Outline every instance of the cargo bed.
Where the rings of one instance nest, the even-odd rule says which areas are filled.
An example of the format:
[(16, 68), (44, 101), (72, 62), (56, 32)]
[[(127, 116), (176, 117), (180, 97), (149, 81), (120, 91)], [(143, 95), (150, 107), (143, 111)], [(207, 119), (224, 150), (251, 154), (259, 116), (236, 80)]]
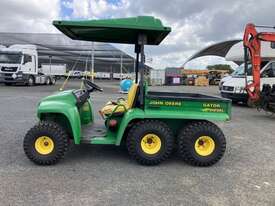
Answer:
[(163, 92), (154, 91), (150, 91), (147, 93), (147, 97), (153, 99), (155, 98), (156, 99), (160, 98), (165, 99), (176, 99), (183, 100), (200, 101), (204, 101), (202, 100), (209, 101), (219, 101), (230, 102), (231, 100), (219, 97), (206, 95), (201, 94), (197, 93), (187, 93)]
[(164, 112), (167, 111), (166, 116), (168, 118), (171, 116), (176, 117), (179, 119), (198, 119), (221, 120), (230, 120), (231, 116), (231, 100), (219, 97), (211, 96), (202, 94), (190, 93), (177, 93), (153, 91), (148, 91), (145, 96), (145, 113), (154, 115), (155, 113), (160, 111), (160, 110)]

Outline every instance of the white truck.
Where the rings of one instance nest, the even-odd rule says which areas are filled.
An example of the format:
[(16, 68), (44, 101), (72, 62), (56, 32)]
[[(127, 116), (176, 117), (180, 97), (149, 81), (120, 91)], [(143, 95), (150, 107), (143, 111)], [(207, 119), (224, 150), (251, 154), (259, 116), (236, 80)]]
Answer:
[[(222, 97), (229, 98), (235, 103), (239, 102), (248, 103), (248, 97), (247, 93), (245, 89), (245, 75), (244, 66), (240, 65), (230, 76), (225, 77), (220, 81), (219, 88)], [(275, 84), (275, 49), (272, 49), (270, 42), (262, 42), (261, 53), (263, 60), (261, 67), (261, 86), (264, 84), (268, 84), (272, 85)], [(228, 52), (224, 58), (229, 61), (234, 61), (243, 62), (244, 57), (243, 50), (243, 43), (239, 42), (232, 47)], [(250, 66), (247, 73), (248, 74), (247, 78), (248, 82), (252, 80), (252, 72)]]
[(0, 83), (5, 83), (3, 84), (9, 85), (18, 83), (22, 83), (31, 86), (37, 84), (47, 84), (45, 85), (55, 84), (55, 76), (51, 75), (44, 74), (42, 70), (38, 68), (38, 56), (37, 49), (35, 45), (12, 45), (9, 47), (0, 47)]
[(110, 79), (111, 77), (110, 73), (106, 72), (96, 72), (95, 77), (97, 79)]
[(113, 73), (113, 79), (117, 80), (129, 78), (130, 79), (134, 79), (135, 77), (135, 73)]
[(65, 77), (66, 73), (66, 64), (41, 64), (41, 67), (39, 69), (42, 73), (46, 75), (50, 75), (55, 77), (55, 79), (59, 79), (63, 77)]

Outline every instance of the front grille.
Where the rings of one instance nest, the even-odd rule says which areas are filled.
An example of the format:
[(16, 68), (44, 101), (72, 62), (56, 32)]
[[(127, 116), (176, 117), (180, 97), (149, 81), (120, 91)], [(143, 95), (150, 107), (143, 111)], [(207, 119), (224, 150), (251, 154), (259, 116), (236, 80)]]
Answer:
[(4, 79), (9, 81), (10, 80), (14, 80), (12, 76), (12, 73), (0, 73), (0, 77)]
[(8, 73), (6, 74), (2, 74), (3, 76), (8, 77), (12, 77), (12, 74)]
[(222, 90), (227, 91), (234, 91), (234, 87), (228, 86), (224, 86), (223, 85)]
[(17, 67), (1, 67), (1, 71), (6, 72), (16, 72), (17, 71)]

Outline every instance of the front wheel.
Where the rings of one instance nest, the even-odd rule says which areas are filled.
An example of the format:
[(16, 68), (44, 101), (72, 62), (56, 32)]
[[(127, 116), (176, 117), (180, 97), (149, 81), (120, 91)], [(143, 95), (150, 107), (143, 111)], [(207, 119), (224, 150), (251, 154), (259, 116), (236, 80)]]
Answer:
[(214, 164), (220, 160), (224, 154), (226, 147), (226, 141), (223, 132), (214, 124), (210, 122), (206, 121), (198, 121), (190, 123), (181, 130), (177, 140), (178, 140), (178, 146), (180, 155), (185, 162), (191, 165), (198, 166), (210, 166)]
[(29, 130), (25, 136), (23, 145), (24, 151), (27, 157), (33, 162), (39, 165), (51, 165), (56, 163), (63, 158), (67, 150), (68, 146), (69, 139), (65, 130), (61, 126), (54, 122), (42, 121)]
[(144, 120), (146, 121), (141, 121), (135, 124), (130, 130), (127, 137), (127, 148), (130, 155), (133, 158), (139, 163), (143, 165), (156, 165), (167, 159), (170, 155), (173, 149), (174, 143), (174, 138), (172, 133), (169, 127), (164, 123), (160, 121), (154, 120)]
[(28, 79), (27, 85), (29, 86), (33, 86), (35, 83), (34, 77), (33, 76), (29, 76)]

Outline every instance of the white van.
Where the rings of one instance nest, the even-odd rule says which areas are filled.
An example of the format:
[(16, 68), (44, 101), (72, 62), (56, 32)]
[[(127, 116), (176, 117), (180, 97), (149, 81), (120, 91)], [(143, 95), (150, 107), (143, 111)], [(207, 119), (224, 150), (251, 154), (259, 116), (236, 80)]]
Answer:
[[(231, 75), (220, 80), (219, 89), (222, 97), (228, 98), (235, 102), (240, 102), (247, 103), (248, 98), (248, 94), (245, 90), (245, 79), (244, 66), (243, 64), (237, 68)], [(275, 49), (272, 49), (270, 42), (262, 42), (261, 52), (262, 56), (261, 75), (261, 88), (263, 84), (268, 84), (272, 85), (275, 84)], [(226, 60), (231, 61), (239, 62), (243, 62), (244, 57), (243, 52), (243, 43), (241, 42), (236, 44), (230, 49), (225, 57)], [(252, 76), (251, 65), (248, 68), (248, 74), (247, 78), (248, 82), (252, 80)]]
[[(226, 77), (222, 79), (219, 86), (221, 95), (223, 97), (231, 99), (234, 102), (240, 102), (247, 103), (248, 97), (247, 93), (245, 89), (245, 80), (244, 65), (240, 65), (230, 76), (231, 77)], [(268, 84), (272, 85), (275, 84), (275, 59), (274, 61), (264, 62), (262, 63), (261, 76), (261, 89), (263, 84)], [(247, 78), (248, 82), (253, 80), (252, 79), (252, 73), (251, 66), (249, 66), (248, 70), (248, 74)]]

